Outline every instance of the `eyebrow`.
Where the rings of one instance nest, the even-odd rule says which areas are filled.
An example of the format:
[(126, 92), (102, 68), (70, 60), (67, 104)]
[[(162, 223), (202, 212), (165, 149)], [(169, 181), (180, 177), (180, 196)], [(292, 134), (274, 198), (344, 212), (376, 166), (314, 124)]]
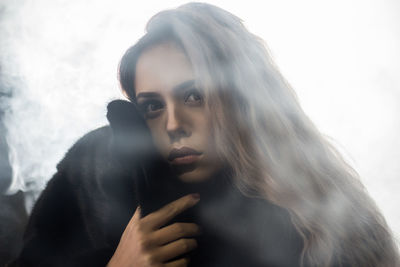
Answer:
[[(193, 86), (195, 82), (195, 80), (191, 79), (193, 80), (188, 80), (179, 84), (171, 89), (174, 91), (180, 91), (184, 90)], [(140, 92), (136, 97), (136, 99), (143, 97), (145, 98), (158, 97), (159, 95), (158, 93), (154, 92)]]
[(173, 91), (179, 91), (189, 88), (193, 86), (195, 82), (194, 80), (190, 80), (186, 81), (178, 85), (173, 88)]

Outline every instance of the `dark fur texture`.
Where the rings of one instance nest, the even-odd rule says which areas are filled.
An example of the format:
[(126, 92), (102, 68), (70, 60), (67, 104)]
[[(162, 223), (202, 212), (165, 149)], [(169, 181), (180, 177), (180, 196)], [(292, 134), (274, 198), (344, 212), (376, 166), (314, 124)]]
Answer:
[(229, 182), (229, 171), (223, 171), (208, 182), (192, 186), (182, 184), (171, 173), (167, 165), (159, 158), (152, 143), (149, 131), (132, 103), (122, 101), (112, 101), (108, 107), (108, 117), (111, 127), (106, 126), (90, 132), (78, 141), (69, 151), (57, 167), (57, 172), (48, 184), (34, 207), (26, 232), (24, 248), (20, 256), (11, 266), (105, 266), (112, 255), (127, 224), (139, 203), (142, 208), (143, 216), (188, 193), (199, 192), (202, 200), (194, 207), (173, 220), (198, 223), (203, 228), (203, 235), (198, 238), (199, 247), (192, 253), (190, 266), (298, 266), (302, 247), (301, 239), (293, 227), (286, 211), (264, 200), (245, 197)]

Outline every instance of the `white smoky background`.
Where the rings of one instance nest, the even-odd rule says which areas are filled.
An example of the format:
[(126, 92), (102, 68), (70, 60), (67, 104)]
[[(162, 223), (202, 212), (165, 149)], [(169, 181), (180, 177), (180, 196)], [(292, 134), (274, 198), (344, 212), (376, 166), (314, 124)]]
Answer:
[[(298, 1), (294, 0), (233, 2), (234, 1), (206, 1), (226, 9), (242, 18), (250, 30), (266, 40), (279, 67), (298, 94), (302, 106), (323, 133), (332, 137), (332, 142), (342, 151), (349, 162), (359, 173), (369, 192), (382, 211), (396, 236), (400, 235), (400, 138), (400, 3), (394, 0), (319, 1), (315, 0)], [(12, 181), (6, 194), (13, 194), (21, 189), (26, 195), (26, 207), (29, 212), (37, 197), (55, 171), (55, 167), (69, 147), (86, 132), (107, 123), (105, 117), (106, 105), (111, 99), (122, 98), (117, 79), (117, 65), (124, 51), (144, 33), (145, 24), (151, 16), (162, 9), (175, 7), (187, 1), (151, 1), (95, 0), (77, 1), (55, 0), (0, 0), (0, 108), (4, 113), (3, 122), (6, 129), (0, 134), (5, 137), (9, 150), (9, 160), (12, 166)]]

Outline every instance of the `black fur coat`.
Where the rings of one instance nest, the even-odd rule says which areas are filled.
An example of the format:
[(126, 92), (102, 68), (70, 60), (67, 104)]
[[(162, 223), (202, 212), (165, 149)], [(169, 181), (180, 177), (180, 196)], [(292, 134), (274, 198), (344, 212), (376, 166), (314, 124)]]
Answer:
[(145, 215), (188, 193), (199, 192), (201, 196), (200, 202), (194, 207), (177, 217), (174, 221), (196, 222), (203, 228), (203, 234), (198, 239), (198, 248), (192, 253), (190, 266), (269, 266), (274, 267), (299, 266), (300, 254), (303, 246), (301, 238), (295, 230), (286, 211), (262, 199), (244, 197), (229, 181), (229, 173), (221, 172), (217, 179), (192, 187), (181, 183), (170, 174), (167, 166), (160, 160), (155, 152), (148, 129), (133, 105), (127, 102), (118, 100), (109, 103), (107, 116), (111, 125), (100, 128), (89, 133), (76, 142), (57, 167), (57, 172), (50, 181), (35, 205), (26, 231), (24, 246), (19, 258), (9, 266), (105, 266), (113, 254), (126, 225), (139, 204), (142, 206), (142, 214)]

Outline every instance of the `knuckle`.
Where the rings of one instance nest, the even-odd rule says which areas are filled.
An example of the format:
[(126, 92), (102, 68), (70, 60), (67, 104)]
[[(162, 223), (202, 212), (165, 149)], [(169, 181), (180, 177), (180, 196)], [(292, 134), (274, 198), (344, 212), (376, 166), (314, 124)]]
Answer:
[(153, 257), (151, 254), (145, 254), (144, 257), (144, 262), (146, 266), (151, 266), (155, 263), (154, 259), (154, 255)]
[(183, 261), (181, 261), (179, 266), (184, 266), (182, 267), (188, 266), (188, 265), (190, 261), (188, 257), (186, 257), (181, 260)]
[(177, 205), (171, 205), (170, 208), (169, 212), (170, 214), (174, 214), (178, 213), (179, 209)]
[(138, 243), (141, 249), (144, 250), (148, 248), (150, 244), (148, 243), (150, 243), (148, 239), (144, 237), (140, 237), (138, 241)]
[(180, 223), (176, 223), (173, 225), (174, 227), (175, 232), (179, 235), (183, 235), (185, 232), (185, 226), (184, 228), (183, 224)]
[(180, 244), (181, 248), (183, 251), (187, 251), (189, 248), (189, 244), (186, 239), (181, 239), (180, 242), (181, 240)]
[(184, 251), (188, 251), (196, 247), (197, 246), (197, 242), (193, 239), (180, 239), (181, 242), (180, 243), (181, 249)]
[(146, 266), (157, 267), (162, 267), (163, 265), (159, 260), (157, 256), (153, 253), (148, 253), (146, 256), (146, 264), (147, 262)]
[(138, 221), (135, 225), (135, 228), (140, 232), (142, 232), (144, 230), (143, 227), (143, 223), (139, 222)]
[(152, 264), (156, 264), (157, 261), (156, 260), (155, 256), (152, 254), (148, 254), (147, 257), (147, 261), (148, 263), (154, 265)]
[(164, 213), (171, 214), (174, 210), (174, 206), (172, 204), (168, 204), (168, 205), (163, 208), (163, 210), (166, 212)]

